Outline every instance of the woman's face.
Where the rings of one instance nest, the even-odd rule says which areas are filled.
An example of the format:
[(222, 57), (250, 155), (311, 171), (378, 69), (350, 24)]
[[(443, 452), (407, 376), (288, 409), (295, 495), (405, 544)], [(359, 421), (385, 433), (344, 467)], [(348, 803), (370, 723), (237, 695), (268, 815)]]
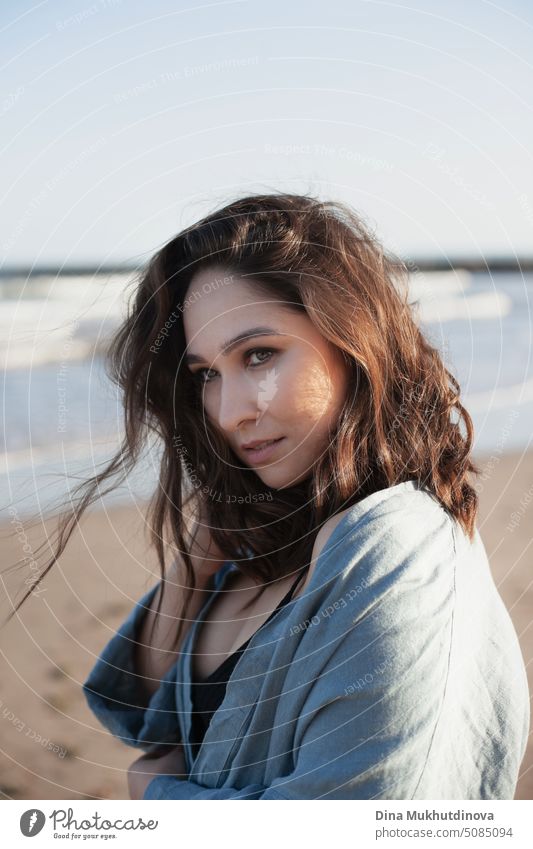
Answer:
[[(327, 447), (344, 401), (348, 380), (347, 367), (339, 351), (318, 331), (305, 312), (295, 312), (273, 297), (260, 293), (250, 280), (233, 275), (222, 268), (200, 270), (192, 279), (184, 300), (184, 323), (187, 365), (201, 388), (205, 415), (221, 433), (244, 465), (251, 467), (268, 487), (280, 489), (295, 485), (309, 476), (313, 466)], [(245, 448), (248, 442), (280, 440), (261, 453)]]

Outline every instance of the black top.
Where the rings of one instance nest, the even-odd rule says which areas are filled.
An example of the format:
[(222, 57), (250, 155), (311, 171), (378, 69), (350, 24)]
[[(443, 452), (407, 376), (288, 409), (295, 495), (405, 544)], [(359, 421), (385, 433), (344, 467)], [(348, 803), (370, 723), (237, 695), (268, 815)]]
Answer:
[(273, 617), (276, 612), (290, 600), (296, 587), (306, 570), (300, 573), (287, 593), (265, 621), (235, 652), (230, 655), (203, 681), (192, 681), (191, 687), (192, 712), (190, 742), (195, 758), (211, 720), (213, 713), (217, 710), (224, 698), (227, 684), (229, 679), (238, 660), (252, 638)]

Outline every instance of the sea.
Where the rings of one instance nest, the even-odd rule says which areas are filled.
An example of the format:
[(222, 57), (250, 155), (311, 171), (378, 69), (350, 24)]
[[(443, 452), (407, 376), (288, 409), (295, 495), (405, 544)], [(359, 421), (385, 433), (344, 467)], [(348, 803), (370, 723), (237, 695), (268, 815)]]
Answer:
[[(121, 395), (107, 375), (103, 364), (106, 346), (125, 314), (127, 301), (137, 287), (138, 275), (130, 270), (110, 273), (77, 274), (6, 275), (0, 279), (0, 355), (2, 362), (2, 437), (0, 447), (0, 510), (5, 522), (20, 517), (51, 515), (75, 497), (75, 487), (89, 476), (101, 472), (118, 447), (123, 436)], [(443, 271), (412, 272), (409, 282), (410, 300), (422, 330), (441, 353), (447, 367), (460, 383), (463, 403), (474, 421), (474, 456), (493, 459), (505, 453), (529, 450), (533, 431), (533, 387), (532, 324), (533, 272), (482, 272), (457, 268)], [(134, 471), (114, 493), (101, 495), (98, 506), (110, 504), (136, 504), (149, 498), (156, 487), (160, 447), (153, 438)]]

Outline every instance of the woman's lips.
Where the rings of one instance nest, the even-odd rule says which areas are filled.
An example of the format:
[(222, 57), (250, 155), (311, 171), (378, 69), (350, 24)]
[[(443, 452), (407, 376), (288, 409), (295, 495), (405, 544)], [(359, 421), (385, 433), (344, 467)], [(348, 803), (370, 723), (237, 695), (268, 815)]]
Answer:
[(273, 442), (262, 447), (254, 448), (244, 449), (247, 458), (255, 462), (262, 461), (269, 458), (271, 454), (272, 454), (276, 451), (277, 447), (285, 437), (281, 437)]

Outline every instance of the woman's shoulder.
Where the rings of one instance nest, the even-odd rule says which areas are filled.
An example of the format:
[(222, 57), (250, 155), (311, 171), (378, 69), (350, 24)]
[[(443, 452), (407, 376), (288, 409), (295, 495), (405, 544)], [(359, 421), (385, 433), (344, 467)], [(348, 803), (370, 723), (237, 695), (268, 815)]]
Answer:
[(348, 578), (356, 565), (358, 580), (366, 573), (369, 578), (393, 569), (398, 564), (402, 564), (403, 570), (413, 573), (420, 567), (427, 572), (429, 563), (442, 561), (448, 567), (453, 563), (455, 552), (455, 521), (435, 498), (415, 480), (411, 480), (375, 492), (348, 508), (329, 518), (320, 529), (314, 543), (310, 568), (298, 595), (302, 595), (311, 585), (322, 586), (336, 576), (341, 580)]

